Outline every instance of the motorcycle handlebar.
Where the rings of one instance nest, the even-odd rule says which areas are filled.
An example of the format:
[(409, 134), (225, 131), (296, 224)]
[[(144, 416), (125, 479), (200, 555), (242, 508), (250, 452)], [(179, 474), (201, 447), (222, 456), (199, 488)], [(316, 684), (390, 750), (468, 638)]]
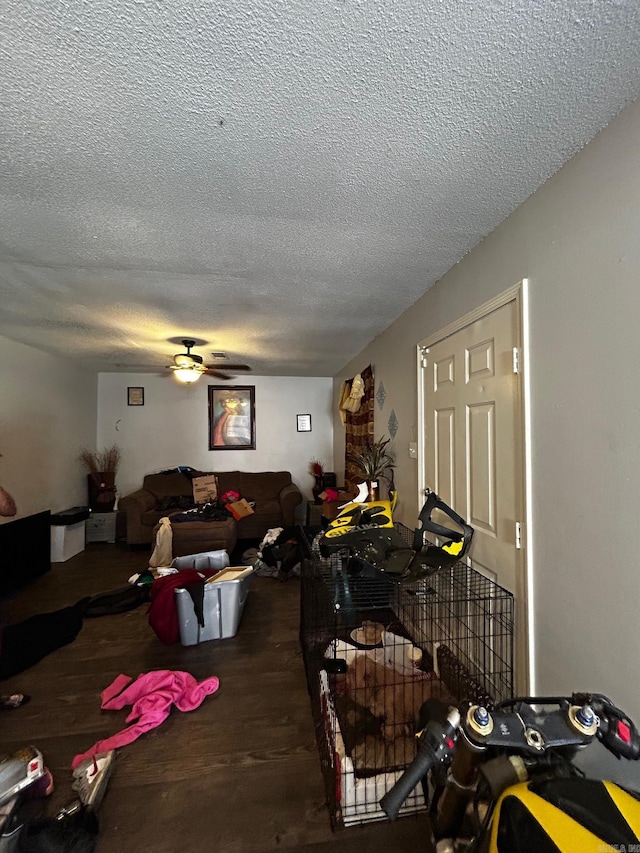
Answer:
[(640, 760), (640, 736), (632, 720), (605, 695), (594, 693), (575, 693), (569, 698), (551, 698), (547, 697), (513, 700), (501, 703), (495, 707), (495, 711), (500, 712), (506, 707), (513, 707), (515, 702), (527, 705), (545, 705), (550, 704), (580, 706), (584, 709), (588, 709), (597, 715), (597, 728), (596, 735), (599, 741), (613, 754), (619, 759)]
[(431, 720), (418, 736), (418, 753), (393, 786), (383, 797), (380, 801), (380, 805), (387, 816), (393, 820), (398, 816), (401, 806), (412, 791), (428, 771), (454, 753), (457, 730), (460, 723), (460, 715), (457, 709), (451, 707), (445, 721)]
[[(520, 697), (499, 703), (492, 712), (499, 717), (509, 715), (508, 709), (521, 705), (532, 707), (538, 705), (591, 705), (599, 717), (597, 737), (615, 756), (637, 761), (640, 757), (640, 735), (632, 721), (606, 697), (600, 694), (574, 694), (570, 699), (563, 697)], [(430, 721), (418, 737), (418, 753), (393, 786), (380, 800), (380, 806), (388, 817), (393, 820), (397, 817), (404, 802), (414, 788), (427, 773), (454, 753), (461, 713), (456, 709), (451, 708), (445, 721)], [(502, 742), (495, 735), (483, 739), (487, 745), (500, 746), (504, 749), (514, 748), (514, 743)], [(572, 740), (562, 739), (549, 747), (566, 745), (576, 739), (575, 732)], [(538, 717), (537, 724), (543, 720)]]
[(432, 754), (425, 750), (420, 750), (416, 756), (393, 786), (380, 800), (380, 806), (388, 817), (392, 820), (396, 819), (403, 804), (411, 792), (425, 775), (436, 765)]

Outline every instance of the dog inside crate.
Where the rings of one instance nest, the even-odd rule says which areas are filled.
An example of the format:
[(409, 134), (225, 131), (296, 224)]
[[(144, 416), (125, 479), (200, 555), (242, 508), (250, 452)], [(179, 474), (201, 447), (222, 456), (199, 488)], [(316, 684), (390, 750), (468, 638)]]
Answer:
[(463, 697), (488, 702), (489, 698), (445, 645), (438, 649), (439, 677), (434, 670), (432, 658), (421, 651), (403, 634), (397, 621), (392, 621), (382, 633), (384, 641), (374, 647), (362, 648), (340, 641), (332, 643), (328, 650), (327, 671), (338, 722), (347, 753), (351, 758), (357, 775), (364, 776), (403, 769), (415, 756), (417, 746), (416, 737), (422, 707), (431, 698), (456, 707)]
[(356, 653), (346, 669), (342, 682), (334, 692), (335, 707), (347, 751), (351, 756), (356, 774), (365, 775), (401, 769), (414, 759), (416, 747), (415, 736), (420, 709), (426, 700), (435, 696), (447, 698), (441, 682), (432, 673), (420, 672), (410, 677), (379, 661), (365, 651)]

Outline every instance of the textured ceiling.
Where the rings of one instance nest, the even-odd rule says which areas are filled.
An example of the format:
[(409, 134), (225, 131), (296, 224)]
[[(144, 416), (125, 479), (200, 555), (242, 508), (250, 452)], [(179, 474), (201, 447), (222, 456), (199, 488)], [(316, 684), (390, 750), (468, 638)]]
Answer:
[(213, 349), (250, 363), (258, 375), (332, 375), (413, 302), (640, 92), (640, 4), (635, 0), (402, 0), (90, 0), (3, 0), (0, 12), (0, 335), (69, 357), (81, 357), (89, 367), (101, 370), (163, 368), (182, 337), (195, 337), (206, 360)]

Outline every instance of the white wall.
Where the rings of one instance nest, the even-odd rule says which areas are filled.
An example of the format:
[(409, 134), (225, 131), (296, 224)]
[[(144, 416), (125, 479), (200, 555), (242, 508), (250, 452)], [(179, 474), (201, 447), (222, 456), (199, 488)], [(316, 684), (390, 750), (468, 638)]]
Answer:
[[(400, 520), (413, 526), (417, 488), (417, 464), (408, 458), (407, 446), (416, 423), (416, 345), (422, 339), (528, 276), (529, 280), (532, 478), (535, 681), (537, 690), (550, 693), (583, 689), (605, 692), (640, 720), (640, 654), (638, 603), (640, 599), (640, 555), (636, 533), (640, 511), (640, 397), (637, 379), (640, 349), (640, 101), (629, 106), (587, 146), (370, 345), (334, 379), (334, 403), (341, 380), (373, 362), (377, 384), (382, 380), (389, 396), (382, 411), (376, 404), (376, 436), (384, 432), (392, 406), (401, 425), (395, 442), (399, 463), (396, 479), (401, 492)], [(335, 419), (335, 463), (343, 457), (343, 433)]]
[[(309, 500), (314, 482), (308, 471), (310, 460), (320, 458), (332, 471), (333, 459), (333, 427), (331, 415), (332, 380), (328, 378), (274, 377), (256, 376), (234, 384), (255, 385), (256, 431), (256, 450), (208, 450), (208, 385), (216, 384), (204, 377), (192, 386), (179, 383), (170, 376), (162, 377), (145, 374), (104, 373), (99, 375), (97, 446), (101, 448), (117, 443), (122, 451), (122, 464), (116, 482), (119, 495), (125, 495), (141, 486), (144, 474), (181, 465), (212, 471), (233, 470), (256, 471), (287, 470)], [(145, 388), (144, 406), (127, 406), (127, 386), (141, 386)], [(297, 432), (296, 414), (312, 414), (312, 432)]]
[[(97, 377), (69, 361), (54, 357), (28, 346), (0, 337), (0, 473), (0, 483), (13, 497), (17, 504), (18, 518), (48, 509), (57, 512), (76, 505), (86, 505), (88, 500), (86, 473), (77, 460), (82, 447), (94, 448), (96, 430)], [(0, 518), (0, 524), (13, 520)]]

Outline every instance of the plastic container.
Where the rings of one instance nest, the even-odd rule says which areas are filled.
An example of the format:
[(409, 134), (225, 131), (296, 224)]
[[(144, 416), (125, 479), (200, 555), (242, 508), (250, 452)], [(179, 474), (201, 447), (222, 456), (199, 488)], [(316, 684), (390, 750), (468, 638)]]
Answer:
[(233, 637), (237, 632), (248, 594), (254, 568), (250, 566), (225, 568), (205, 583), (203, 606), (204, 626), (200, 625), (194, 609), (193, 601), (187, 589), (178, 587), (175, 591), (176, 607), (179, 623), (181, 645), (188, 646), (211, 640)]
[(403, 637), (387, 631), (383, 631), (382, 636), (382, 640), (384, 651), (384, 662), (406, 676), (411, 677), (415, 675), (415, 669), (419, 667), (422, 661), (422, 651), (408, 640)]
[(223, 569), (230, 565), (228, 552), (224, 549), (209, 551), (174, 558), (170, 565), (171, 568), (180, 569), (192, 568), (197, 570), (210, 569)]
[(406, 678), (415, 678), (422, 661), (422, 651), (405, 638), (384, 630), (382, 634), (383, 648), (360, 648), (339, 639), (332, 640), (325, 652), (325, 659), (343, 659), (347, 665), (352, 664), (357, 655), (366, 655), (379, 664), (383, 666), (391, 667)]
[(88, 507), (76, 506), (50, 516), (51, 533), (50, 542), (50, 561), (57, 563), (66, 561), (84, 550), (86, 533), (85, 527), (86, 521), (90, 516), (90, 511)]

